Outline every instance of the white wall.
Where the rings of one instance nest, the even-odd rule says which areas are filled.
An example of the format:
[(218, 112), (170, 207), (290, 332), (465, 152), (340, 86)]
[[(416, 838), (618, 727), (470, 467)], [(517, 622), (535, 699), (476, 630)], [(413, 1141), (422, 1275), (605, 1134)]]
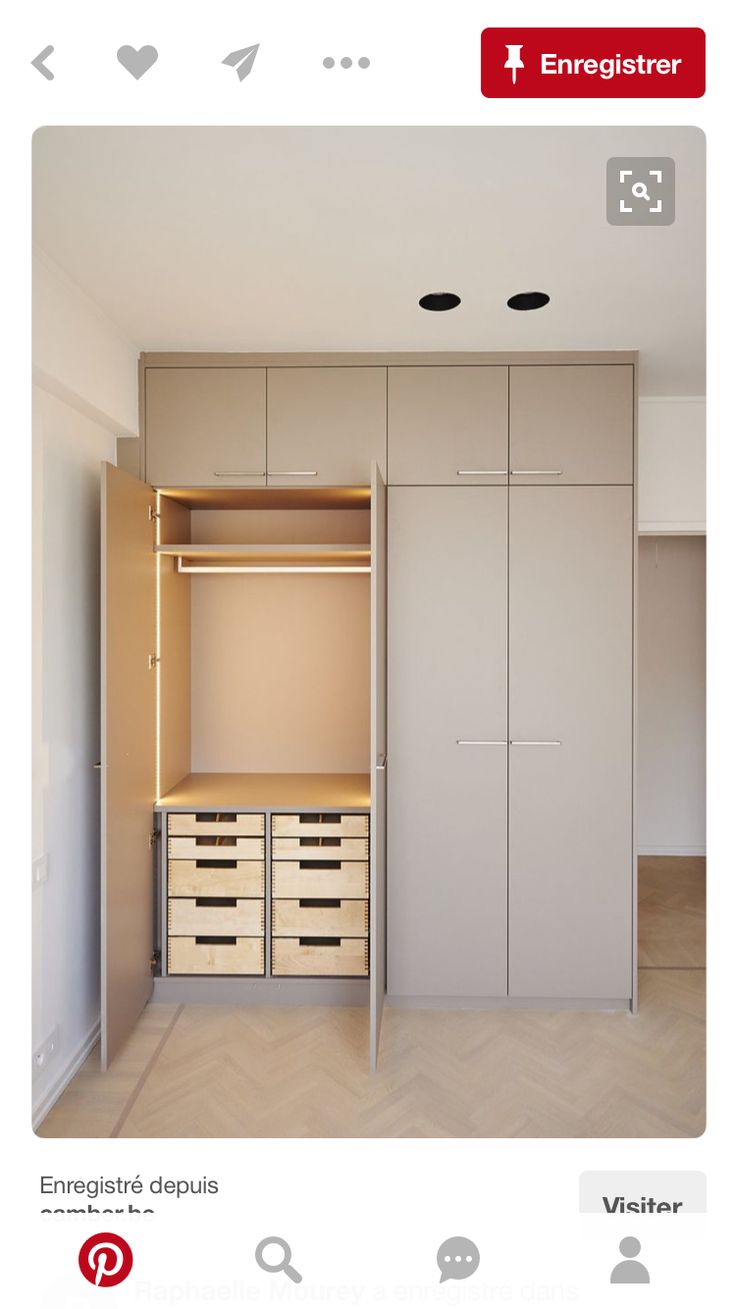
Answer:
[(33, 504), (33, 796), (32, 857), (48, 859), (48, 878), (33, 889), (33, 1051), (58, 1028), (54, 1052), (41, 1072), (33, 1068), (33, 1116), (38, 1122), (92, 1047), (99, 1027), (99, 773), (92, 767), (99, 758), (99, 493), (101, 460), (115, 461), (116, 433), (135, 431), (137, 405), (136, 352), (88, 300), (39, 256), (34, 261)]
[(639, 853), (683, 855), (705, 853), (705, 538), (696, 536), (641, 537), (639, 543), (639, 742), (638, 765)]
[(639, 463), (638, 516), (640, 533), (657, 534), (703, 534), (706, 527), (706, 417), (705, 398), (694, 396), (657, 397), (642, 396), (639, 403)]

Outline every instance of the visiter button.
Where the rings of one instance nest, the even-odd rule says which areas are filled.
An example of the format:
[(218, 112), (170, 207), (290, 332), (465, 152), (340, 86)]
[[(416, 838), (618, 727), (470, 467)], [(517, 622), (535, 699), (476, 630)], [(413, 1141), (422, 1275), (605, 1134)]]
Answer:
[(488, 98), (698, 98), (705, 92), (705, 32), (699, 28), (571, 28), (486, 28), (481, 35), (481, 92)]
[(706, 1175), (700, 1171), (612, 1172), (585, 1171), (580, 1175), (579, 1212), (604, 1214), (621, 1217), (636, 1217), (647, 1214), (681, 1214), (706, 1212)]

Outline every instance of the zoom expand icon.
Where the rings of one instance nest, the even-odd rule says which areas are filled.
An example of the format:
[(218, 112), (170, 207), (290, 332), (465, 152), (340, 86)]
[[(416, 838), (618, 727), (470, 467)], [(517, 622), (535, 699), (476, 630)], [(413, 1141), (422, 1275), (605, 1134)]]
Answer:
[(80, 1249), (78, 1260), (80, 1270), (85, 1278), (96, 1287), (104, 1288), (116, 1286), (126, 1279), (132, 1270), (133, 1258), (131, 1247), (121, 1236), (109, 1232), (100, 1232), (87, 1239)]

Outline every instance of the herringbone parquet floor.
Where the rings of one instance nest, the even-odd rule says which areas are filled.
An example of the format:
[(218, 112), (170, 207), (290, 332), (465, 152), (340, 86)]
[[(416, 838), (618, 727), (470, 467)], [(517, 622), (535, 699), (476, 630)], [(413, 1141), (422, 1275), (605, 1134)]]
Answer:
[(640, 865), (640, 1015), (576, 1012), (384, 1010), (380, 1073), (368, 1074), (366, 1010), (149, 1005), (127, 1047), (105, 1075), (94, 1052), (39, 1129), (42, 1136), (198, 1137), (299, 1136), (373, 1137), (600, 1136), (682, 1137), (700, 1134), (704, 1127), (705, 1073), (704, 860), (641, 860)]

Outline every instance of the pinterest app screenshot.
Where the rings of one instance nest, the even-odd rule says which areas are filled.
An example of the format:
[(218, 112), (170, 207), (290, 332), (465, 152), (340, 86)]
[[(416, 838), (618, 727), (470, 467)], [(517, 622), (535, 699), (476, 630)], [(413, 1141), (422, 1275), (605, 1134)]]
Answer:
[(221, 0), (38, 3), (5, 11), (3, 53), (2, 358), (6, 399), (3, 582), (3, 1220), (2, 1302), (20, 1309), (200, 1309), (204, 1306), (578, 1306), (582, 1309), (717, 1309), (733, 1302), (736, 1171), (736, 845), (734, 787), (736, 605), (734, 12), (716, 0), (622, 3)]

